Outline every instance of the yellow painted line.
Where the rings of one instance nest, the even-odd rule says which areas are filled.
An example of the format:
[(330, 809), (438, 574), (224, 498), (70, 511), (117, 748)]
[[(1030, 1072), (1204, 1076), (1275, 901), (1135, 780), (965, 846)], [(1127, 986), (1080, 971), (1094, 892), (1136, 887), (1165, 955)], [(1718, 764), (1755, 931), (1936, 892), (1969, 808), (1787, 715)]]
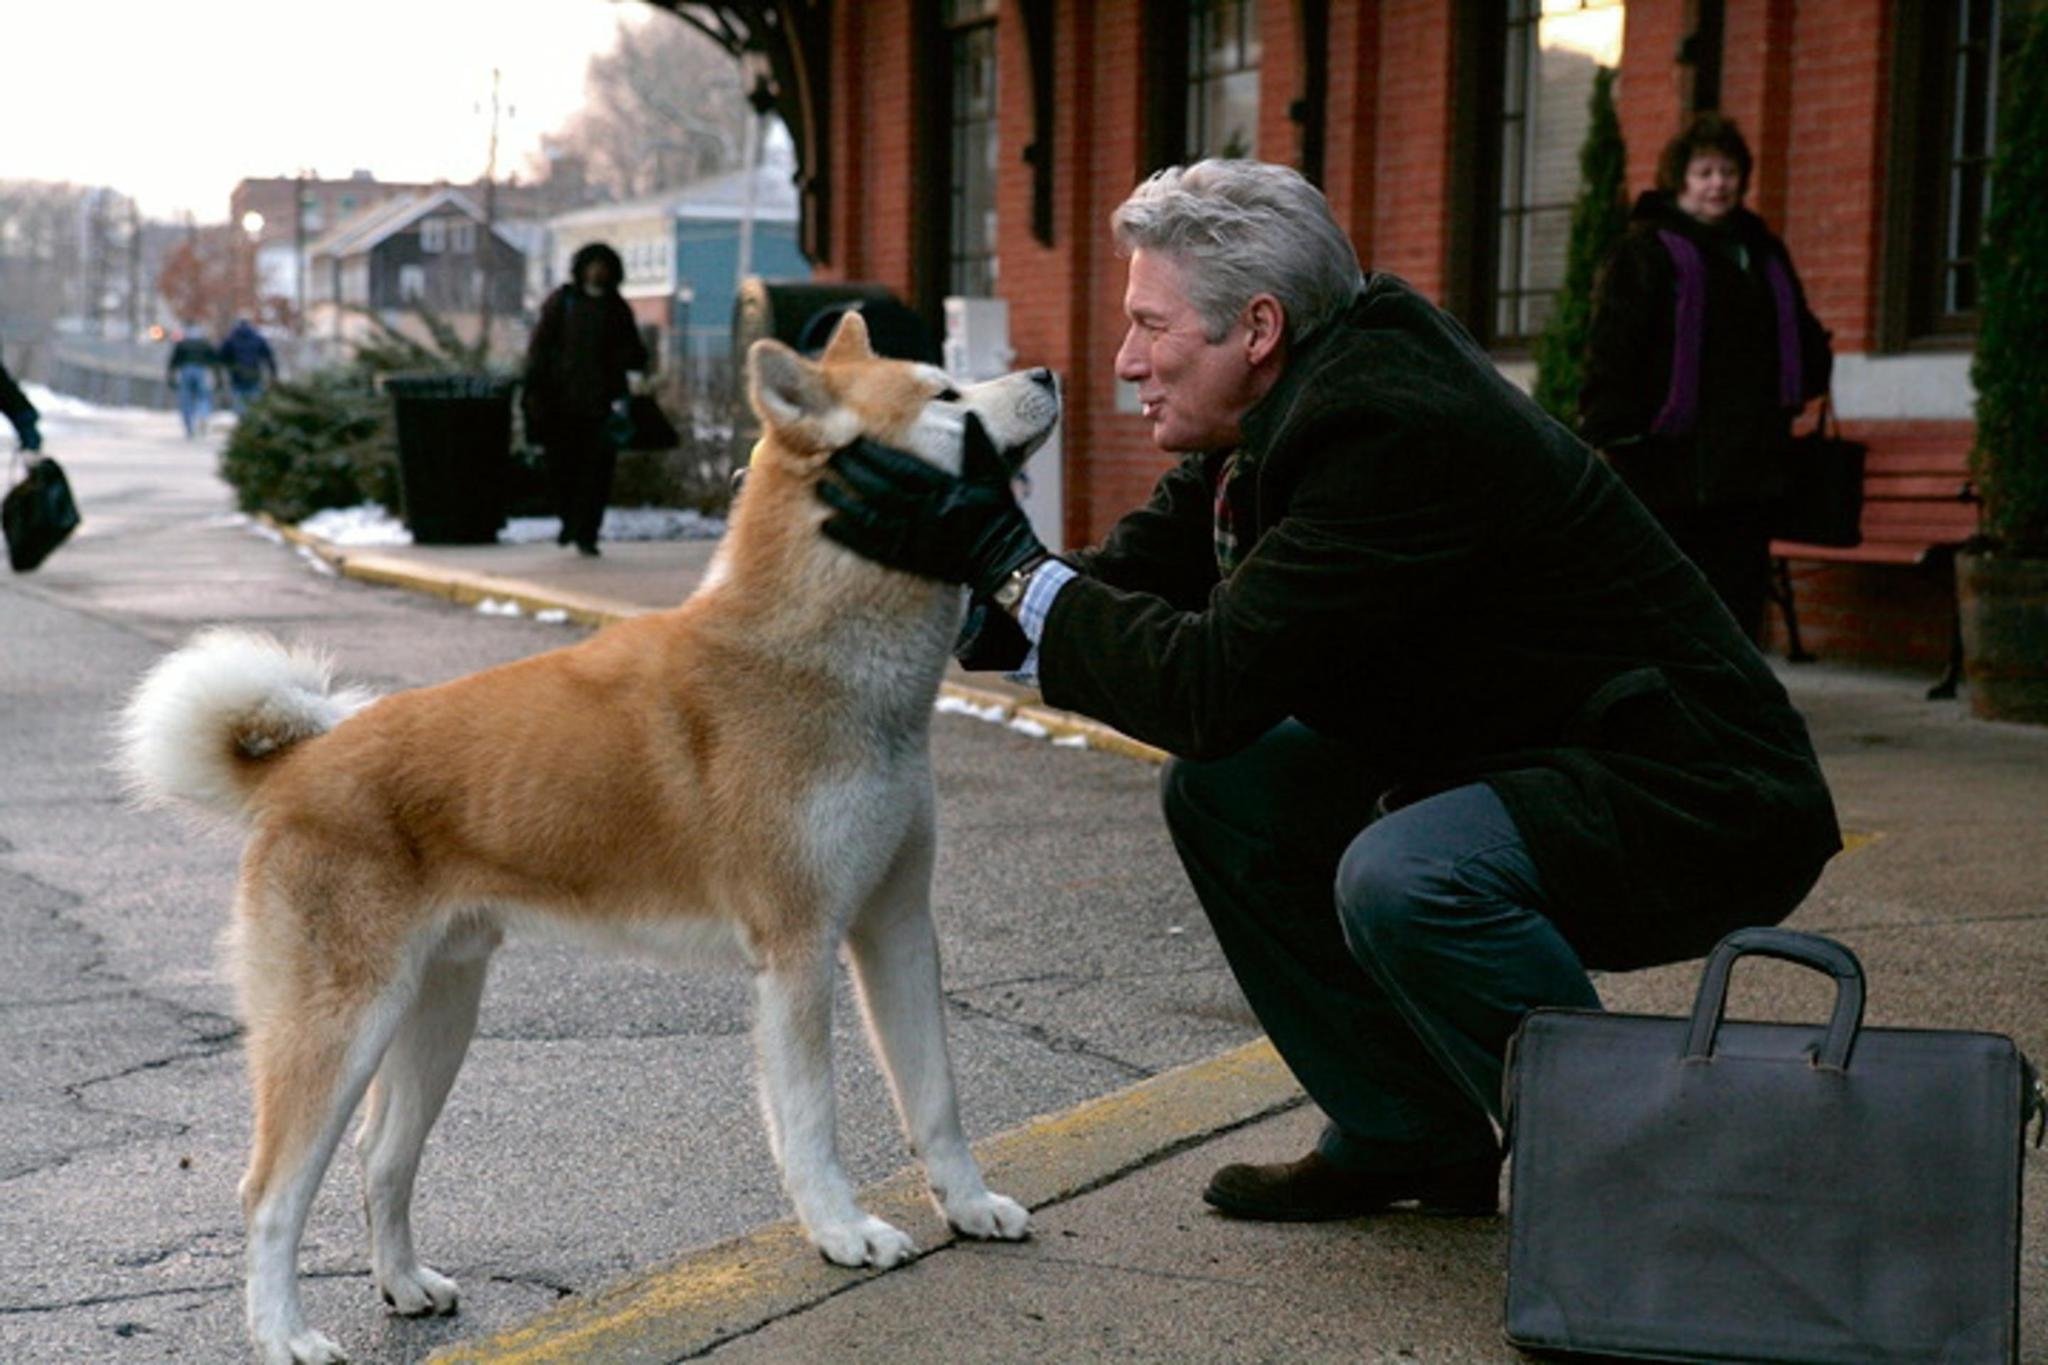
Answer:
[[(560, 1365), (594, 1361), (615, 1365), (674, 1361), (831, 1296), (877, 1274), (827, 1266), (791, 1222), (781, 1222), (701, 1251), (583, 1298), (576, 1298), (504, 1332), (446, 1348), (430, 1358), (446, 1365)], [(1072, 1197), (1211, 1135), (1298, 1104), (1302, 1093), (1268, 1042), (1259, 1040), (1207, 1061), (1174, 1070), (978, 1143), (975, 1148), (990, 1186), (1035, 1209)], [(919, 1173), (907, 1170), (861, 1193), (862, 1206), (910, 1231), (922, 1248), (937, 1249), (955, 1240), (929, 1205)]]
[(1846, 856), (1885, 838), (1883, 831), (1862, 831), (1844, 830), (1842, 833), (1843, 845), (1842, 855)]

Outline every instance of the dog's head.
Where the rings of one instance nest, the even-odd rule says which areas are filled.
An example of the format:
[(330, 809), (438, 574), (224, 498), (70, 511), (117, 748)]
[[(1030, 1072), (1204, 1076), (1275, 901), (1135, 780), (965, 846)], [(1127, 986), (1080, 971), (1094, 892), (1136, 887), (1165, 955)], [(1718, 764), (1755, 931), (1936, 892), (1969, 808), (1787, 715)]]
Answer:
[(748, 355), (751, 401), (763, 424), (764, 438), (754, 458), (787, 462), (806, 472), (817, 473), (835, 450), (863, 436), (909, 451), (950, 472), (960, 470), (966, 414), (975, 413), (1008, 466), (1017, 470), (1049, 435), (1060, 413), (1055, 384), (1049, 370), (1030, 370), (963, 387), (931, 365), (877, 356), (871, 348), (866, 324), (857, 312), (846, 312), (816, 363), (775, 340), (756, 340)]

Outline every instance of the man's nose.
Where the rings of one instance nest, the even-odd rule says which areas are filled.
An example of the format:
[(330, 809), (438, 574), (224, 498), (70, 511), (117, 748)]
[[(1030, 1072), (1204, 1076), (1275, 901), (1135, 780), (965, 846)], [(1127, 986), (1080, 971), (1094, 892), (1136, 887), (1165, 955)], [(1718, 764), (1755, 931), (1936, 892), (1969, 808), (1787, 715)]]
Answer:
[(1135, 329), (1128, 331), (1115, 356), (1114, 365), (1117, 377), (1127, 381), (1135, 381), (1144, 377), (1145, 371), (1139, 346), (1134, 345)]

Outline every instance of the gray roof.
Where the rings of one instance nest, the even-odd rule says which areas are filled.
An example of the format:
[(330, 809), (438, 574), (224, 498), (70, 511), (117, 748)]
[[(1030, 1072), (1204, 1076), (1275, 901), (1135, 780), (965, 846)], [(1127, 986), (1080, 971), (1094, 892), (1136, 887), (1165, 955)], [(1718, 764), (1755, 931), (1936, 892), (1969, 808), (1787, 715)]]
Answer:
[[(619, 202), (575, 210), (549, 219), (553, 229), (610, 223), (621, 218), (649, 215), (691, 220), (738, 220), (742, 214), (746, 182), (745, 172), (736, 170), (696, 180), (678, 189)], [(787, 158), (770, 158), (754, 171), (754, 216), (757, 221), (795, 222), (798, 216), (798, 198), (792, 178), (793, 164)]]
[[(371, 206), (342, 221), (308, 247), (309, 258), (326, 257), (345, 258), (366, 252), (437, 209), (452, 205), (480, 225), (484, 220), (484, 212), (466, 194), (452, 188), (445, 188), (426, 195), (408, 195)], [(494, 225), (493, 234), (513, 249), (524, 249), (503, 231), (502, 225)]]

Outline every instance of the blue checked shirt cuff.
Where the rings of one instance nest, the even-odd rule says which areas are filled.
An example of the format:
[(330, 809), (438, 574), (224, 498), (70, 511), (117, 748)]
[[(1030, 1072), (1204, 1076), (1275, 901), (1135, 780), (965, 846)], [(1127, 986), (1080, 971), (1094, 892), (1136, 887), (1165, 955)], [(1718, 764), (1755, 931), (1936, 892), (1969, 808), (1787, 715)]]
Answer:
[(1049, 559), (1033, 573), (1017, 613), (1018, 624), (1031, 643), (1031, 648), (1021, 665), (1007, 676), (1015, 683), (1036, 687), (1038, 680), (1038, 648), (1053, 601), (1066, 584), (1077, 576), (1076, 571), (1058, 559)]

